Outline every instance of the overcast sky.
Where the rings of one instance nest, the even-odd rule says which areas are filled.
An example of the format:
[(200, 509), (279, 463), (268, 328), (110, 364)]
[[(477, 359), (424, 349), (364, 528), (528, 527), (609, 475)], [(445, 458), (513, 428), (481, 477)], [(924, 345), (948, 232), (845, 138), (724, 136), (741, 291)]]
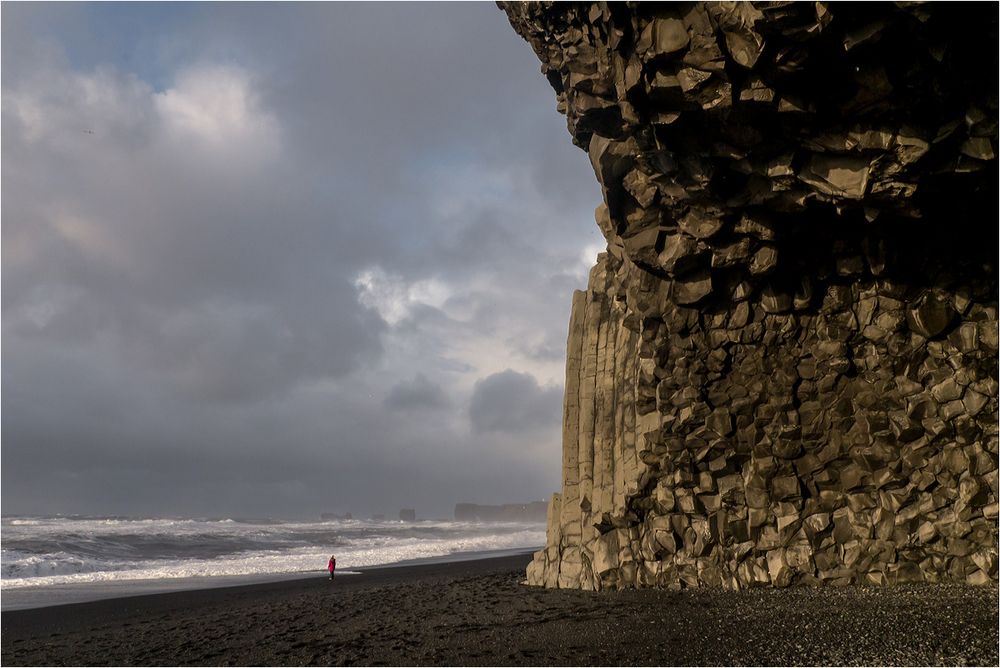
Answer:
[(585, 287), (587, 271), (604, 244), (592, 219), (600, 194), (585, 154), (573, 146), (536, 58), (494, 4), (4, 4), (2, 11), (2, 512), (313, 516), (320, 512), (387, 513), (414, 506), (421, 516), (450, 516), (455, 502), (499, 503), (540, 499), (558, 489), (564, 349), (572, 290)]

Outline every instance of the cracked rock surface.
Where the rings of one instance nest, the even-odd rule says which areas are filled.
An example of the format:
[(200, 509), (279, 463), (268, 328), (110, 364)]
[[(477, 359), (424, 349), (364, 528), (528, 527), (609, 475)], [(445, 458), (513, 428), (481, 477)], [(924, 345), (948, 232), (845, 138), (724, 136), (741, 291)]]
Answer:
[(990, 583), (997, 581), (998, 452), (997, 311), (997, 15), (993, 6), (905, 3), (500, 3), (512, 25), (537, 53), (575, 144), (587, 152), (604, 195), (595, 217), (609, 244), (592, 271), (587, 290), (575, 293), (568, 342), (563, 441), (563, 487), (549, 505), (547, 545), (528, 568), (528, 583), (563, 588), (602, 588), (932, 582)]

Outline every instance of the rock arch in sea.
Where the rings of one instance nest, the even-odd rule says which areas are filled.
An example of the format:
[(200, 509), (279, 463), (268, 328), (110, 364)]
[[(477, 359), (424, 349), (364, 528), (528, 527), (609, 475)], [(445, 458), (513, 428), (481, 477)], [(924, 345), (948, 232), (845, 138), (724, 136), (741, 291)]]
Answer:
[(998, 451), (997, 308), (997, 7), (940, 3), (598, 3), (500, 3), (514, 28), (536, 51), (576, 145), (587, 152), (605, 196), (595, 215), (609, 245), (592, 270), (587, 290), (575, 293), (569, 330), (563, 440), (563, 489), (550, 503), (547, 545), (527, 569), (529, 584), (576, 588), (785, 585), (957, 581), (985, 584), (997, 580)]

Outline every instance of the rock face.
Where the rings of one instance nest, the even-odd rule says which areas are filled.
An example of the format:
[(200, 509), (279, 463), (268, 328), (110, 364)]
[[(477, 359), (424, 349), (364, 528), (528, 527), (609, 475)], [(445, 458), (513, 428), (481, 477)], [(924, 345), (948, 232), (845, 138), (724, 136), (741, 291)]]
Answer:
[(899, 4), (771, 3), (500, 3), (512, 25), (535, 49), (577, 145), (587, 151), (605, 198), (595, 217), (608, 242), (584, 291), (574, 295), (568, 342), (563, 442), (563, 489), (549, 503), (547, 544), (528, 568), (529, 584), (571, 588), (721, 586), (959, 581), (986, 583), (997, 581), (998, 452), (997, 309), (997, 19), (994, 7)]

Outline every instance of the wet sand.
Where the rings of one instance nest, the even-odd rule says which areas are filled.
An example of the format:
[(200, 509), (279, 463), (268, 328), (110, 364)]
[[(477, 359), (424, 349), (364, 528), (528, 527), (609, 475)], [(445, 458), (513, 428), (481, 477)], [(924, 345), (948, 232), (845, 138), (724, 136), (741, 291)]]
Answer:
[(322, 577), (237, 587), (168, 593), (7, 612), (0, 615), (3, 665), (732, 665), (860, 664), (865, 665), (998, 665), (998, 588), (955, 585), (913, 585), (890, 588), (764, 589), (736, 592), (706, 590), (593, 592), (543, 590), (520, 585), (529, 555), (464, 562), (376, 569), (330, 582)]

